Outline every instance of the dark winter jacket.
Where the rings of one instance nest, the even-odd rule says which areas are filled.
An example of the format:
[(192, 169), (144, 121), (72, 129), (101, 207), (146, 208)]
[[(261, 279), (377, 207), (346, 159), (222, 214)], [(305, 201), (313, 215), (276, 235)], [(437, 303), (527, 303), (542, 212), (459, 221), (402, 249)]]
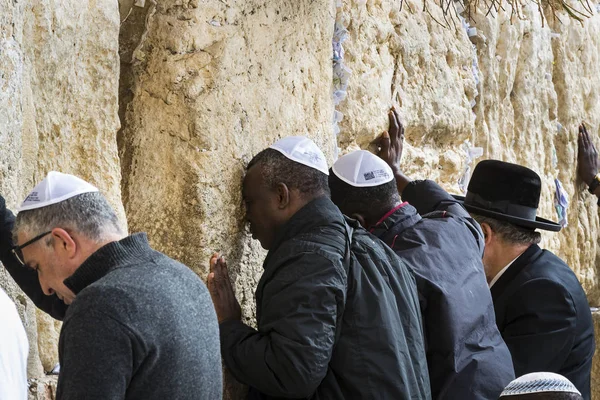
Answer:
[(482, 264), (483, 240), (480, 227), (456, 201), (438, 185), (431, 181), (415, 181), (408, 185), (402, 195), (403, 200), (408, 201), (384, 216), (371, 231), (393, 248), (414, 272), (416, 276), (425, 328), (426, 346), (432, 395), (433, 399), (472, 399), (485, 400), (498, 398), (503, 389), (514, 377), (513, 367), (509, 351), (497, 329), (492, 301)]
[[(319, 198), (298, 211), (282, 228), (264, 263), (264, 271), (256, 291), (258, 331), (238, 321), (227, 321), (220, 324), (222, 352), (226, 365), (238, 380), (251, 386), (250, 399), (301, 398), (325, 400), (348, 399), (429, 399), (430, 395), (418, 300), (414, 277), (396, 255), (383, 243), (350, 220), (352, 228), (347, 229), (344, 217), (328, 198)], [(353, 231), (350, 246), (349, 230)]]
[(577, 388), (586, 400), (590, 400), (590, 376), (593, 356), (595, 348), (594, 328), (587, 298), (575, 274), (560, 258), (536, 245), (532, 245), (504, 272), (491, 288), (498, 326), (511, 352), (517, 377), (530, 372), (543, 371), (558, 373), (569, 379)]

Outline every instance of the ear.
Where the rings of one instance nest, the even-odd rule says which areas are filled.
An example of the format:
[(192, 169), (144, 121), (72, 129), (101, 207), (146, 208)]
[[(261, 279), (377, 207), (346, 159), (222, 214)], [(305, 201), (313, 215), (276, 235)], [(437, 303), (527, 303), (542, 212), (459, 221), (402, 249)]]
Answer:
[(494, 233), (490, 226), (486, 223), (481, 223), (483, 224), (480, 224), (484, 237), (484, 242), (486, 247), (490, 244), (493, 239), (495, 234)]
[(278, 206), (279, 209), (284, 209), (289, 206), (291, 200), (290, 197), (290, 193), (291, 195), (289, 188), (283, 183), (278, 183), (276, 187), (277, 198)]
[(357, 213), (353, 213), (350, 217), (358, 221), (363, 228), (368, 229), (368, 226), (365, 219), (362, 215)]
[(55, 250), (56, 251), (65, 255), (69, 258), (74, 258), (76, 254), (77, 250), (77, 244), (70, 234), (65, 230), (61, 228), (54, 228), (51, 233), (54, 243), (53, 245)]

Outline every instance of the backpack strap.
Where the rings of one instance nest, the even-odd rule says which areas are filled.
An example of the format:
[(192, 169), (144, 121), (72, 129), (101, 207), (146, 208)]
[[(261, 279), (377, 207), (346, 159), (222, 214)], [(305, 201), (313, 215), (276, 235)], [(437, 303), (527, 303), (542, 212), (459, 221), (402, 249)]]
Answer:
[[(344, 313), (347, 297), (349, 290), (349, 286), (350, 266), (352, 262), (352, 241), (354, 230), (354, 228), (349, 225), (345, 219), (344, 220), (346, 241), (344, 257), (343, 265), (346, 273), (346, 296), (344, 300)], [(342, 327), (342, 320), (343, 316), (338, 316), (336, 330), (335, 335), (334, 350), (336, 346), (341, 335)]]

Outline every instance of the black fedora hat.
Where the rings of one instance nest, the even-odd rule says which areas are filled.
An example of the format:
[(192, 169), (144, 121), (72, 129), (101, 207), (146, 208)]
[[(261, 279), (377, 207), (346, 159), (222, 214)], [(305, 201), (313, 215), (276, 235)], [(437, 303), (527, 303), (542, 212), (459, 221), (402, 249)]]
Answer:
[(532, 229), (539, 229), (558, 232), (562, 226), (556, 223), (536, 216), (540, 198), (541, 188), (541, 180), (538, 174), (526, 167), (496, 160), (484, 160), (477, 164), (469, 183), (466, 196), (454, 196), (457, 200), (461, 201), (466, 209), (472, 213), (508, 222), (521, 227)]

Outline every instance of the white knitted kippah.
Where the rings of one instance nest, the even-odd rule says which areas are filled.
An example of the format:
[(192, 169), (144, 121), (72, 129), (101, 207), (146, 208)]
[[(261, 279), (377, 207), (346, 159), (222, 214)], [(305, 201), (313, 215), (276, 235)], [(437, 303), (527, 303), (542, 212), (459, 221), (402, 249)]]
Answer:
[(85, 181), (75, 176), (54, 171), (50, 171), (44, 180), (39, 183), (26, 198), (17, 211), (23, 211), (35, 209), (58, 203), (80, 194), (92, 192), (98, 192), (97, 188)]
[(316, 169), (325, 174), (329, 175), (327, 162), (324, 155), (317, 145), (311, 140), (306, 137), (298, 136), (290, 136), (279, 140), (269, 147), (283, 154), (286, 158), (312, 168)]
[(338, 159), (334, 164), (331, 171), (341, 180), (354, 187), (372, 187), (381, 185), (390, 182), (394, 178), (392, 170), (387, 163), (379, 157), (368, 151), (364, 150), (357, 150)]
[(506, 396), (548, 392), (560, 392), (581, 394), (573, 384), (568, 379), (561, 375), (547, 372), (537, 372), (524, 375), (514, 380), (508, 384), (501, 394), (501, 397)]

